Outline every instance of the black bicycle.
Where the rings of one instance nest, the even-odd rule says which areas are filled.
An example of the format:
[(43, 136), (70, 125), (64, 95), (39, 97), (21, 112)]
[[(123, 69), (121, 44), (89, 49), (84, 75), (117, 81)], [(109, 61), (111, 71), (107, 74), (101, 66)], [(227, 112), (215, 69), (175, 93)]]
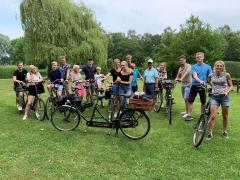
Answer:
[(172, 122), (172, 117), (174, 97), (173, 99), (172, 94), (172, 89), (175, 87), (176, 81), (169, 80), (165, 80), (164, 82), (163, 80), (163, 86), (165, 90), (166, 88), (165, 102), (166, 100), (166, 110), (168, 114), (169, 123), (171, 126)]
[(117, 117), (111, 116), (111, 119), (104, 117), (103, 113), (100, 112), (99, 108), (99, 101), (106, 97), (102, 95), (98, 96), (91, 115), (89, 119), (84, 115), (84, 111), (88, 108), (92, 106), (92, 102), (85, 104), (81, 105), (81, 103), (76, 104), (76, 96), (73, 96), (69, 99), (65, 101), (64, 105), (60, 106), (59, 108), (55, 110), (51, 117), (51, 121), (53, 126), (57, 129), (61, 131), (68, 131), (76, 129), (78, 127), (81, 118), (86, 121), (86, 125), (89, 127), (100, 127), (105, 128), (116, 129), (116, 134), (118, 134), (119, 128), (123, 134), (127, 137), (131, 139), (136, 140), (144, 138), (148, 134), (150, 130), (150, 122), (149, 118), (145, 112), (141, 110), (135, 109), (124, 108), (120, 108), (117, 114)]
[(163, 102), (163, 93), (162, 89), (163, 85), (162, 86), (162, 81), (159, 81), (159, 88), (156, 92), (155, 90), (155, 101), (154, 110), (155, 112), (159, 112), (161, 109)]
[[(21, 92), (17, 91), (16, 87), (14, 87), (14, 91), (16, 92), (16, 106), (18, 110), (19, 111), (23, 112), (26, 106), (27, 100), (27, 91), (28, 93), (27, 85), (24, 83), (19, 83), (17, 84), (22, 91), (21, 90), (22, 96), (19, 95), (19, 93)], [(19, 110), (19, 105), (21, 108), (21, 110)]]
[[(58, 107), (57, 101), (59, 100), (58, 93), (58, 84), (62, 81), (59, 79), (57, 79), (53, 82), (50, 83), (53, 84), (53, 87), (50, 87), (49, 97), (47, 98), (46, 105), (46, 116), (49, 121), (51, 116), (51, 115), (54, 110), (54, 108)], [(63, 88), (62, 95), (66, 94), (65, 93), (65, 90)]]
[(43, 121), (45, 118), (45, 114), (46, 114), (45, 110), (46, 110), (44, 101), (43, 100), (40, 96), (40, 94), (44, 92), (44, 87), (43, 85), (44, 81), (38, 82), (31, 81), (27, 82), (33, 84), (35, 88), (36, 94), (34, 97), (34, 99), (32, 103), (31, 102), (30, 110), (34, 111), (36, 116), (38, 120)]
[[(209, 118), (211, 113), (210, 110), (210, 101), (212, 94), (212, 88), (208, 89), (208, 93), (209, 99), (205, 107), (205, 108), (204, 112), (200, 115), (200, 117), (195, 126), (192, 140), (193, 146), (197, 147), (195, 148), (199, 147), (202, 142), (204, 137), (207, 130)], [(200, 88), (205, 91), (205, 86), (201, 86)]]

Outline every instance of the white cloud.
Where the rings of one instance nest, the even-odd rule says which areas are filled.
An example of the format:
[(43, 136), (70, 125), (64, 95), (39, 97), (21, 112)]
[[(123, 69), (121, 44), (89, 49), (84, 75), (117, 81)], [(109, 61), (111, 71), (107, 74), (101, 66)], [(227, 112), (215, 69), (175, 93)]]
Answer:
[[(94, 11), (97, 19), (102, 25), (105, 30), (111, 32), (126, 32), (130, 29), (134, 29), (141, 34), (146, 32), (153, 33), (162, 33), (163, 29), (169, 26), (176, 29), (180, 26), (178, 25), (185, 23), (186, 20), (191, 14), (198, 15), (204, 22), (209, 23), (214, 27), (216, 27), (228, 24), (235, 30), (239, 29), (240, 25), (240, 11), (239, 13), (240, 5), (239, 0), (167, 0), (123, 0), (119, 1), (113, 0), (73, 0), (79, 2), (83, 1), (86, 5)], [(19, 5), (21, 0), (1, 0), (0, 15), (3, 9), (5, 13), (7, 6), (8, 13), (3, 14), (7, 16), (13, 21), (5, 21), (0, 17), (0, 32), (6, 32), (10, 37), (21, 36), (22, 32), (20, 24)], [(8, 31), (1, 28), (9, 29), (14, 28), (14, 30)]]

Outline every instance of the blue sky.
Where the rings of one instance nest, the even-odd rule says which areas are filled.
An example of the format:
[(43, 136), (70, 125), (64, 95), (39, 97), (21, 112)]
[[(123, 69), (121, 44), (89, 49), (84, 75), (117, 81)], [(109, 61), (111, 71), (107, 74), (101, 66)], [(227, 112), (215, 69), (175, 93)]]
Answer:
[[(233, 30), (240, 30), (240, 0), (167, 0), (123, 0), (119, 1), (115, 0), (82, 0), (84, 3), (94, 11), (97, 21), (101, 23), (104, 29), (109, 32), (126, 32), (130, 29), (134, 29), (139, 33), (162, 33), (164, 28), (168, 26), (177, 29), (179, 25), (185, 23), (186, 19), (192, 14), (199, 16), (201, 20), (210, 24), (214, 27), (222, 26), (228, 23)], [(7, 35), (12, 39), (23, 35), (23, 31), (21, 27), (19, 9), (20, 0), (0, 0), (0, 33)], [(80, 2), (81, 0), (75, 0), (76, 2)]]

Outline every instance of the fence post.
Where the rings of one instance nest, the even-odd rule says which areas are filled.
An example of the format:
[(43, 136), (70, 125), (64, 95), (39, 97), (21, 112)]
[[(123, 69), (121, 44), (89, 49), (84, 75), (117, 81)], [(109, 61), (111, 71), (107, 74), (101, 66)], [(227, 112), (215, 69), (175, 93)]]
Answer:
[(237, 93), (239, 93), (239, 82), (240, 80), (237, 80)]

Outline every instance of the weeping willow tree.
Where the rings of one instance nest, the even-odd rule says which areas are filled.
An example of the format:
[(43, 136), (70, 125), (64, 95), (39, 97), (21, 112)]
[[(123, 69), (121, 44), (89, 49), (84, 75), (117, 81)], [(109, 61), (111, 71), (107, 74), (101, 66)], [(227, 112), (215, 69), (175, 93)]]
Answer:
[(45, 67), (52, 59), (58, 60), (59, 55), (66, 55), (69, 62), (79, 64), (84, 64), (88, 56), (92, 55), (97, 65), (105, 66), (107, 58), (107, 46), (108, 42), (104, 32), (96, 21), (93, 12), (82, 3), (79, 5), (70, 0), (23, 0), (20, 5), (22, 26), (25, 32), (25, 43), (26, 45), (24, 50), (25, 54), (26, 63), (33, 63), (41, 67)]

